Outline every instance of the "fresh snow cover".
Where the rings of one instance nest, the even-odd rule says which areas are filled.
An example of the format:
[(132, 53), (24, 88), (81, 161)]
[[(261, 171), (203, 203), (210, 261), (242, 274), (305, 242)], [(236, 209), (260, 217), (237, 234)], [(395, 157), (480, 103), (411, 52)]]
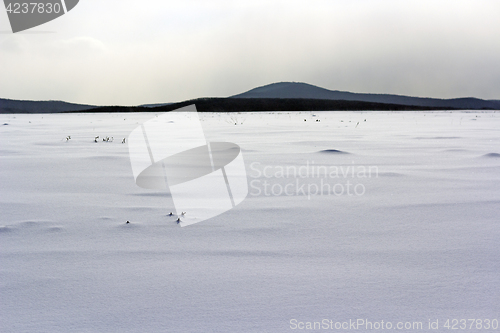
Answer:
[[(250, 186), (248, 197), (238, 207), (209, 220), (183, 228), (178, 227), (170, 193), (142, 189), (135, 184), (126, 145), (121, 142), (135, 128), (158, 114), (154, 113), (72, 114), (1, 114), (0, 124), (0, 332), (295, 332), (290, 321), (305, 322), (364, 320), (375, 322), (423, 322), (422, 332), (429, 331), (427, 322), (439, 320), (439, 331), (449, 331), (443, 327), (446, 319), (500, 319), (500, 112), (285, 112), (277, 113), (199, 113), (208, 141), (234, 142), (242, 148)], [(358, 189), (358, 194), (315, 193), (322, 180), (339, 190), (349, 182)], [(101, 141), (108, 135), (113, 142)]]

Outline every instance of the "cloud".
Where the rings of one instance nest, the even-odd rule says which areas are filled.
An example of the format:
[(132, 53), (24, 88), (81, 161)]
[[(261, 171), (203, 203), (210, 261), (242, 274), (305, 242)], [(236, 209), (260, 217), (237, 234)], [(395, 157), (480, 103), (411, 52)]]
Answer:
[(7, 35), (9, 36), (4, 37), (4, 39), (0, 41), (0, 53), (15, 53), (17, 54), (25, 52), (29, 47), (29, 44), (24, 36), (20, 35), (16, 36), (12, 35)]
[[(309, 1), (149, 1), (138, 6), (134, 0), (110, 1), (85, 0), (69, 13), (46, 27), (58, 33), (47, 35), (24, 35), (25, 40), (0, 40), (0, 56), (7, 57), (14, 66), (0, 69), (0, 75), (11, 83), (0, 85), (4, 94), (32, 98), (29, 94), (43, 95), (47, 90), (36, 85), (49, 80), (53, 87), (47, 97), (87, 103), (106, 104), (136, 104), (175, 101), (202, 96), (230, 96), (263, 84), (279, 81), (303, 81), (331, 89), (437, 97), (475, 96), (485, 98), (500, 98), (495, 88), (500, 80), (500, 44), (497, 40), (500, 23), (495, 16), (500, 10), (500, 1), (472, 1), (459, 0), (447, 1), (368, 1), (364, 0), (342, 1), (313, 0)], [(7, 55), (23, 51), (30, 56), (16, 57)]]
[(83, 56), (99, 54), (105, 53), (108, 50), (103, 42), (95, 38), (87, 36), (81, 36), (68, 39), (54, 41), (53, 45), (56, 51), (67, 53), (77, 54)]

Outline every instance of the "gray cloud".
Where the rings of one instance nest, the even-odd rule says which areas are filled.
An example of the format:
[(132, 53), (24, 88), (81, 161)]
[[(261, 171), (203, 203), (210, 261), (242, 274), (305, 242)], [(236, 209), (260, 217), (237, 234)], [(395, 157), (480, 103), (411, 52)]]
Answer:
[[(302, 81), (332, 89), (360, 92), (390, 93), (447, 98), (465, 96), (498, 99), (500, 45), (498, 41), (500, 1), (365, 1), (361, 0), (347, 1), (150, 1), (139, 6), (133, 0), (110, 1), (85, 0), (65, 16), (39, 28), (58, 32), (46, 35), (23, 35), (24, 42), (16, 36), (0, 34), (0, 56), (12, 65), (0, 67), (0, 90), (4, 97), (30, 99), (61, 99), (77, 102), (101, 104), (134, 104), (175, 101), (202, 96), (229, 96), (257, 86), (279, 81)], [(28, 47), (30, 55), (15, 56)], [(8, 26), (1, 21), (0, 30), (7, 30)], [(51, 82), (50, 88), (41, 86), (43, 82)]]

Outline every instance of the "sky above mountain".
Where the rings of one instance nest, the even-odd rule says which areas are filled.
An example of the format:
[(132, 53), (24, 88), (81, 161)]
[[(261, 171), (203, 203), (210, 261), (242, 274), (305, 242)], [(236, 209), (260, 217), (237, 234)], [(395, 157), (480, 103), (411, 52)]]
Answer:
[(289, 81), (305, 82), (329, 89), (369, 93), (384, 93), (442, 98), (466, 97), (471, 96), (487, 99), (500, 99), (500, 42), (498, 36), (500, 29), (500, 0), (465, 1), (419, 0), (393, 1), (344, 0), (276, 1), (272, 0), (233, 1), (153, 0), (145, 2), (126, 0), (82, 0), (71, 12), (51, 22), (24, 32), (12, 34), (5, 9), (0, 7), (0, 97), (14, 99), (55, 100), (102, 105), (132, 105), (161, 102), (172, 102), (205, 96), (231, 96), (272, 82)]

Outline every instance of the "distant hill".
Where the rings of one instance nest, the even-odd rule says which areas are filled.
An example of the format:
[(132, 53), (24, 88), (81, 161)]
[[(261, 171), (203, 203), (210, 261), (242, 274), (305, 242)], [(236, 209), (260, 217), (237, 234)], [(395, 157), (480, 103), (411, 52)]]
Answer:
[(447, 99), (424, 98), (384, 94), (374, 94), (354, 93), (334, 90), (330, 90), (304, 83), (290, 82), (279, 82), (259, 87), (237, 95), (231, 96), (231, 98), (294, 98), (357, 101), (391, 104), (418, 106), (426, 107), (466, 109), (500, 109), (500, 102), (492, 100), (485, 100), (469, 97), (465, 98)]
[(69, 103), (61, 101), (28, 101), (5, 99), (0, 98), (0, 113), (56, 113), (68, 111), (80, 111), (92, 109), (98, 106), (79, 104)]
[[(62, 101), (32, 101), (4, 99), (0, 98), (0, 114), (11, 113), (50, 113), (71, 112), (86, 111), (101, 107), (99, 106), (82, 104), (70, 103)], [(170, 103), (159, 103), (155, 104), (147, 104), (141, 105), (138, 107), (148, 108), (152, 108), (172, 104)], [(126, 109), (130, 107), (122, 107)]]
[(25, 101), (5, 99), (0, 99), (0, 113), (49, 113), (72, 112), (136, 112), (169, 111), (191, 104), (196, 104), (198, 111), (233, 112), (258, 111), (302, 111), (335, 110), (444, 110), (448, 109), (457, 110), (500, 110), (500, 100), (484, 100), (470, 97), (466, 98), (446, 99), (424, 98), (385, 94), (364, 94), (330, 90), (304, 83), (282, 82), (259, 87), (246, 92), (226, 98), (200, 98), (177, 103), (167, 103), (147, 104), (136, 106), (99, 106), (70, 103), (59, 101)]

